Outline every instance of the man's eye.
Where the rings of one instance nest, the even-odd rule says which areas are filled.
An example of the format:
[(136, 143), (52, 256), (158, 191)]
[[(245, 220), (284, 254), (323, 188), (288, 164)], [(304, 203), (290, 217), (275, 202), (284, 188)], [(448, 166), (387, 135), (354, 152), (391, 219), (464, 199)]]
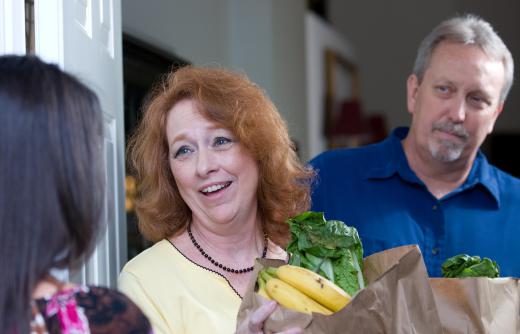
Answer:
[(445, 86), (437, 86), (436, 89), (438, 92), (443, 93), (448, 93), (449, 91), (449, 87)]
[(216, 137), (214, 140), (214, 146), (220, 146), (228, 144), (232, 142), (232, 140), (228, 138), (224, 137)]
[(488, 100), (485, 98), (481, 96), (477, 95), (471, 95), (473, 96), (469, 96), (469, 101), (475, 105), (483, 107), (488, 105), (490, 104)]
[(182, 146), (175, 152), (174, 157), (175, 158), (177, 158), (185, 155), (191, 152), (191, 150), (190, 148), (186, 146)]

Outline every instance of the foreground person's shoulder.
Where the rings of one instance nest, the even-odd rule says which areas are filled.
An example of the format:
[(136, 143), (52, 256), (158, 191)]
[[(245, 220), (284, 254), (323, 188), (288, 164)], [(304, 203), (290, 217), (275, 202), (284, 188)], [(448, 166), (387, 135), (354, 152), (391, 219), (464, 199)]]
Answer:
[(76, 300), (79, 307), (83, 308), (85, 315), (88, 320), (91, 333), (145, 333), (147, 334), (152, 332), (150, 323), (146, 317), (136, 304), (122, 293), (116, 290), (104, 287), (89, 286), (76, 295)]

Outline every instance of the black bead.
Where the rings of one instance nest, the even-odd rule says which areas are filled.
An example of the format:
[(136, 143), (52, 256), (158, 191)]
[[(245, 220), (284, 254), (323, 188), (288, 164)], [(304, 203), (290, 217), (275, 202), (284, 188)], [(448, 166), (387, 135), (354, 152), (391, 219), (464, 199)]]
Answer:
[[(209, 260), (212, 264), (228, 272), (240, 274), (249, 272), (254, 270), (254, 266), (246, 268), (240, 269), (234, 269), (224, 266), (216, 261), (204, 251), (200, 245), (198, 244), (193, 235), (191, 229), (191, 224), (188, 224), (187, 230), (189, 237), (193, 244), (203, 256)], [(264, 234), (264, 248), (262, 254), (262, 258), (265, 258), (267, 253), (268, 238), (267, 234)]]

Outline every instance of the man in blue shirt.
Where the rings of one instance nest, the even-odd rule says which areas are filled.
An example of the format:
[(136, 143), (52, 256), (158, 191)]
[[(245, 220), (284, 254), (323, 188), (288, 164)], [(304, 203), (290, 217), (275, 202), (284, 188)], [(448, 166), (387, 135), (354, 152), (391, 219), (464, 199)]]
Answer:
[(324, 211), (327, 219), (338, 219), (358, 229), (366, 255), (393, 247), (408, 244), (419, 244), (431, 277), (441, 276), (441, 265), (447, 258), (462, 253), (491, 258), (499, 263), (501, 276), (520, 276), (520, 180), (509, 175), (490, 165), (479, 149), (486, 136), (491, 133), (513, 81), (513, 61), (510, 52), (489, 24), (478, 17), (467, 15), (442, 22), (423, 41), (419, 49), (413, 72), (407, 80), (407, 107), (412, 116), (411, 128), (398, 128), (383, 142), (360, 148), (329, 151), (319, 155), (310, 162), (319, 174), (312, 194), (314, 211)]

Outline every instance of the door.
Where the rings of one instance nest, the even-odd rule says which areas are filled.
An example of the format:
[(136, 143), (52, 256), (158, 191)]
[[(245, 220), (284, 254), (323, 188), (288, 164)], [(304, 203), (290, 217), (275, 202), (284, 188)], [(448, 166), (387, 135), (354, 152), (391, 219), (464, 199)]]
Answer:
[(105, 217), (107, 224), (107, 230), (90, 259), (86, 260), (84, 267), (77, 273), (73, 273), (70, 278), (78, 283), (115, 287), (119, 270), (126, 260), (126, 220), (124, 202), (124, 136), (122, 58), (121, 5), (120, 0), (35, 0), (34, 9), (35, 13), (35, 46), (36, 54), (46, 61), (57, 63), (65, 70), (75, 75), (98, 94), (104, 114), (107, 189)]
[(0, 54), (25, 54), (26, 45), (25, 44), (25, 29), (24, 2), (19, 0), (0, 0)]

